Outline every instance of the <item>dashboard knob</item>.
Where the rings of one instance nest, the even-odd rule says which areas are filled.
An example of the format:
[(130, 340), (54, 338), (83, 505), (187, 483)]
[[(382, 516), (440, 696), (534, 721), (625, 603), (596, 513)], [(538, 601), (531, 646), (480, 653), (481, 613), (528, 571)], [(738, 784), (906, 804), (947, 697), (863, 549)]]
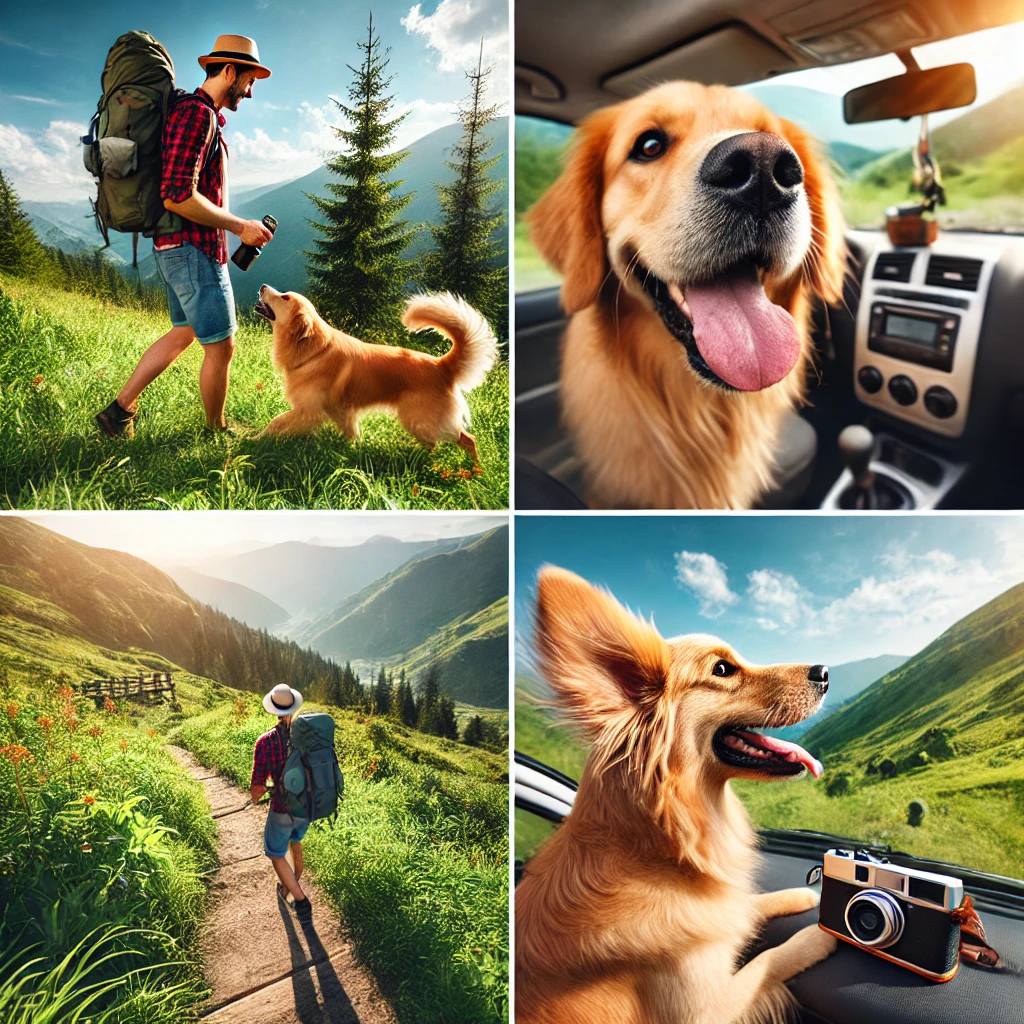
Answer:
[(957, 412), (958, 404), (955, 395), (943, 386), (933, 386), (926, 391), (923, 400), (926, 409), (934, 416), (941, 419), (952, 417)]
[(861, 368), (858, 372), (857, 378), (862, 389), (870, 394), (875, 394), (880, 390), (883, 384), (883, 377), (880, 371), (876, 367), (868, 365)]
[(918, 390), (913, 380), (907, 376), (902, 374), (891, 378), (888, 384), (888, 390), (893, 399), (900, 405), (907, 406), (914, 404), (918, 396)]

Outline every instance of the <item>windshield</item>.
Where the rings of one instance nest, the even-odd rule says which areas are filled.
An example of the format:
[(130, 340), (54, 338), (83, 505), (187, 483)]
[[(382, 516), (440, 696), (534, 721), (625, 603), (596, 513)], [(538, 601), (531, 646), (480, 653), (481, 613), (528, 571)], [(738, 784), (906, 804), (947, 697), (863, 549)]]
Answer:
[[(972, 106), (928, 116), (934, 154), (939, 162), (948, 203), (935, 211), (941, 227), (947, 230), (1024, 231), (1024, 22), (918, 47), (912, 53), (924, 69), (967, 61), (975, 67), (978, 97)], [(886, 207), (919, 199), (910, 190), (913, 146), (920, 131), (920, 118), (848, 126), (843, 120), (842, 97), (845, 91), (903, 73), (905, 67), (893, 53), (884, 57), (802, 71), (743, 87), (780, 115), (798, 123), (826, 145), (840, 189), (843, 210), (849, 227), (883, 229)], [(558, 275), (547, 266), (530, 243), (523, 216), (558, 175), (571, 128), (557, 123), (519, 115), (516, 119), (515, 230), (516, 292), (558, 284)]]
[[(712, 634), (729, 644), (743, 661), (756, 665), (828, 664), (829, 686), (822, 707), (810, 717), (773, 733), (801, 746), (824, 765), (823, 775), (780, 781), (731, 781), (755, 824), (764, 829), (801, 829), (842, 836), (989, 873), (1024, 879), (1024, 582), (1024, 524), (1014, 517), (758, 517), (755, 531), (749, 517), (534, 517), (516, 521), (516, 620), (527, 623), (533, 619), (537, 572), (545, 563), (563, 567), (610, 591), (621, 604), (654, 621), (661, 635)], [(589, 749), (588, 741), (561, 718), (554, 690), (536, 669), (529, 634), (518, 637), (515, 712), (515, 748), (579, 780)], [(515, 856), (528, 860), (555, 827), (527, 812), (516, 811)], [(676, 666), (673, 693), (683, 693), (683, 669)]]

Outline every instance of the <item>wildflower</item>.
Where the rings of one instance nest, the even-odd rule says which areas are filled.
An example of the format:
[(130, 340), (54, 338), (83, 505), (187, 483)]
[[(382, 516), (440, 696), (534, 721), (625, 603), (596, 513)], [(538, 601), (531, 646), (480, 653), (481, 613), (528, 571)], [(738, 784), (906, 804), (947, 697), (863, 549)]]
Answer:
[(457, 470), (457, 475), (459, 479), (469, 479), (472, 475), (470, 470), (465, 468)]
[(36, 720), (44, 732), (44, 735), (48, 738), (54, 724), (54, 720), (46, 716), (39, 716)]
[(104, 698), (104, 710), (107, 715), (114, 715), (118, 713), (118, 706), (109, 696)]
[(9, 758), (16, 767), (23, 760), (33, 763), (35, 759), (31, 752), (26, 748), (17, 744), (0, 747), (0, 756), (5, 756)]
[(79, 719), (72, 714), (65, 717), (65, 725), (70, 733), (74, 733), (80, 724)]
[(32, 382), (32, 386), (37, 388), (44, 383), (44, 379), (43, 375), (37, 375)]
[(264, 390), (264, 384), (261, 382), (257, 382), (255, 386), (256, 390), (260, 391)]
[(84, 853), (92, 853), (92, 847), (90, 843), (86, 842), (81, 844), (81, 851)]
[(66, 683), (58, 690), (57, 695), (62, 701), (67, 702), (73, 699), (75, 695), (74, 690)]
[(148, 730), (147, 734), (150, 738), (154, 738), (158, 735), (157, 730), (153, 729), (149, 729), (151, 730)]
[(73, 762), (79, 762), (82, 760), (81, 755), (76, 752), (72, 751), (70, 755), (70, 760)]
[(102, 735), (104, 730), (98, 726), (92, 726), (88, 731), (88, 735), (93, 738), (98, 740), (101, 735)]
[(419, 485), (417, 484), (412, 487), (412, 497), (419, 497)]
[(7, 714), (10, 719), (15, 719), (18, 715), (20, 711), (20, 707), (17, 703), (12, 701), (7, 706)]
[(128, 752), (128, 744), (126, 739), (122, 738), (120, 745), (121, 750), (124, 752)]
[(90, 795), (85, 795), (82, 799), (83, 803), (89, 806), (95, 805), (95, 798)]

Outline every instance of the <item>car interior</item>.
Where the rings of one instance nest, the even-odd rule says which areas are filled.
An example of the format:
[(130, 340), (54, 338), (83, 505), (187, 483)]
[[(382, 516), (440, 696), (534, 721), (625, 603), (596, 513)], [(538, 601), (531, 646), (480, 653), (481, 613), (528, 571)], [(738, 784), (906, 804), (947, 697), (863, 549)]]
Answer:
[[(1020, 325), (1024, 322), (1024, 206), (1015, 222), (998, 227), (944, 226), (932, 244), (894, 244), (881, 204), (873, 226), (848, 227), (849, 273), (842, 307), (816, 309), (813, 334), (817, 357), (807, 407), (792, 415), (778, 438), (776, 487), (759, 506), (768, 509), (1003, 509), (1024, 507), (1024, 360)], [(516, 115), (569, 126), (593, 110), (637, 94), (658, 81), (684, 79), (742, 87), (807, 69), (832, 67), (897, 54), (909, 73), (916, 69), (913, 48), (1024, 20), (1023, 1), (942, 3), (851, 0), (738, 0), (728, 5), (709, 0), (681, 4), (654, 0), (639, 7), (606, 0), (568, 0), (556, 5), (518, 0), (516, 12)], [(559, 419), (559, 340), (566, 324), (557, 287), (516, 289), (516, 508), (584, 508), (580, 462)], [(846, 121), (873, 119), (867, 103), (857, 114), (851, 94), (847, 98)], [(931, 112), (948, 103), (933, 89)], [(950, 177), (945, 189), (952, 194), (961, 179)]]
[[(963, 963), (952, 980), (941, 985), (842, 942), (834, 954), (787, 982), (798, 1003), (799, 1024), (864, 1024), (870, 1022), (905, 1024), (1020, 1024), (1024, 997), (1024, 883), (909, 856), (885, 848), (871, 847), (869, 853), (892, 864), (960, 877), (983, 921), (988, 942), (998, 951), (1006, 967), (994, 970)], [(763, 892), (805, 885), (827, 850), (840, 847), (863, 850), (865, 846), (855, 840), (798, 830), (763, 830), (759, 833), (762, 853), (758, 884)], [(514, 801), (518, 812), (559, 824), (571, 810), (577, 782), (529, 755), (515, 751)], [(748, 957), (786, 940), (798, 930), (817, 922), (817, 910), (771, 920)], [(517, 859), (514, 874), (517, 885), (526, 866)]]

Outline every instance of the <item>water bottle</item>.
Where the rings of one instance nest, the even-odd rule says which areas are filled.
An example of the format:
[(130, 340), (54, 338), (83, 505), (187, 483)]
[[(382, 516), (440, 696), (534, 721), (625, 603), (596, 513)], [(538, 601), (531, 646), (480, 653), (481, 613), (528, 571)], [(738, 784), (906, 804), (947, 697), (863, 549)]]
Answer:
[[(260, 254), (262, 248), (242, 243), (231, 256), (232, 260), (240, 270), (247, 271), (253, 262)], [(262, 222), (272, 235), (276, 231), (277, 223), (276, 219), (271, 215), (267, 215), (262, 218)]]

